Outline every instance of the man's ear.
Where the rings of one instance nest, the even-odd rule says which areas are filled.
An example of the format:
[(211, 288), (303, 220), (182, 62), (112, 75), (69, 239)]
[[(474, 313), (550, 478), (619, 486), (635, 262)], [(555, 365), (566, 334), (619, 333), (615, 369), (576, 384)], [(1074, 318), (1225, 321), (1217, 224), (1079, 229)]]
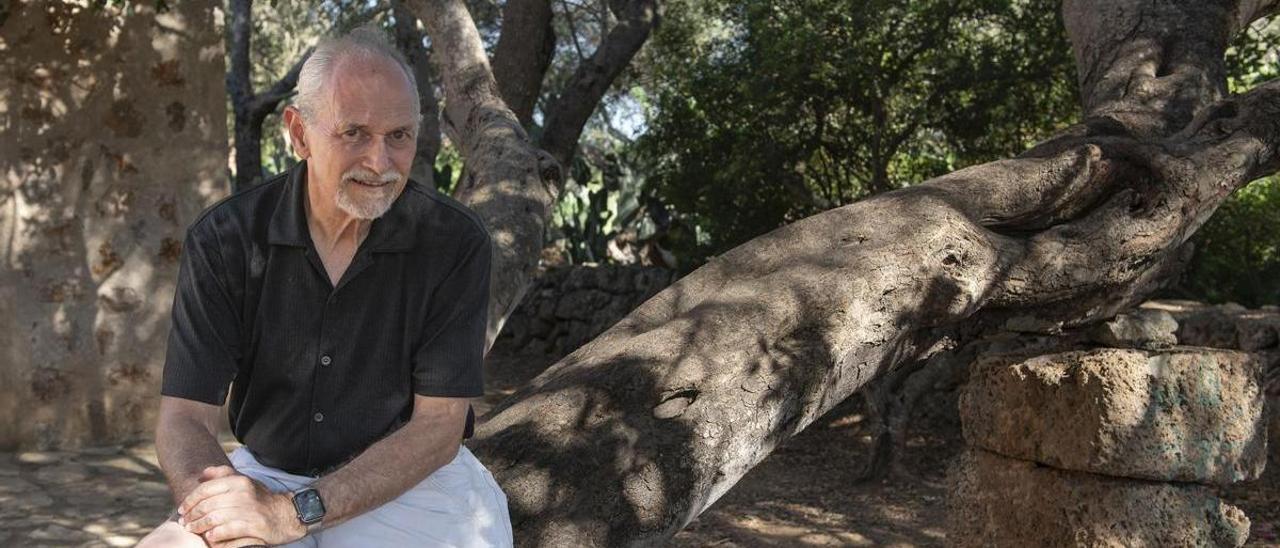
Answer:
[(290, 105), (285, 107), (282, 119), (289, 136), (290, 141), (295, 152), (302, 160), (308, 159), (310, 155), (310, 150), (305, 138), (305, 124), (301, 112), (294, 106)]

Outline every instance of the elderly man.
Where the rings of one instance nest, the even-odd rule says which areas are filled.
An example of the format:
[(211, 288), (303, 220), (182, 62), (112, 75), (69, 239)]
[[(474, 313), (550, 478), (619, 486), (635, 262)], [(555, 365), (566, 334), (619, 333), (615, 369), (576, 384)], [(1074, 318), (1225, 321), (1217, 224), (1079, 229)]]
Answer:
[[(485, 338), (491, 246), (489, 234), (475, 213), (429, 186), (408, 180), (420, 118), (416, 85), (407, 64), (378, 31), (366, 28), (320, 43), (301, 71), (296, 102), (283, 113), (294, 149), (303, 160), (286, 173), (210, 207), (188, 229), (174, 303), (156, 441), (157, 452), (178, 506), (175, 516), (143, 539), (142, 546), (243, 546), (264, 544), (298, 546), (510, 546), (511, 532), (505, 497), (489, 473), (460, 442), (470, 425), (469, 398), (483, 395), (480, 370)], [(230, 427), (243, 446), (225, 456), (215, 436), (229, 385)]]

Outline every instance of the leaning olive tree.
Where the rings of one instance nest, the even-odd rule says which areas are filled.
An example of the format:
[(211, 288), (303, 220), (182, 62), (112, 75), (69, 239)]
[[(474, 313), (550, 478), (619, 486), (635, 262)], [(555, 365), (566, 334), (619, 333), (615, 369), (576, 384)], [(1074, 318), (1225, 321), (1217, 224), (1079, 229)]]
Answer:
[[(1224, 56), (1228, 41), (1245, 27), (1280, 10), (1279, 0), (1065, 0), (1062, 10), (1079, 72), (1082, 121), (1015, 157), (975, 166), (806, 218), (731, 249), (652, 298), (595, 340), (559, 361), (493, 410), (470, 445), (494, 473), (509, 497), (518, 539), (529, 546), (661, 544), (705, 509), (778, 445), (877, 376), (903, 365), (959, 348), (997, 328), (1050, 334), (1105, 319), (1139, 302), (1162, 284), (1186, 258), (1184, 244), (1231, 192), (1280, 168), (1280, 82), (1272, 81), (1236, 95), (1226, 93)], [(459, 0), (413, 0), (409, 5), (427, 27), (444, 85), (444, 120), (466, 157), (469, 173), (458, 194), (487, 220), (496, 244), (490, 340), (524, 289), (561, 176), (556, 156), (534, 147), (500, 96), (473, 21)], [(638, 2), (641, 15), (654, 5)]]

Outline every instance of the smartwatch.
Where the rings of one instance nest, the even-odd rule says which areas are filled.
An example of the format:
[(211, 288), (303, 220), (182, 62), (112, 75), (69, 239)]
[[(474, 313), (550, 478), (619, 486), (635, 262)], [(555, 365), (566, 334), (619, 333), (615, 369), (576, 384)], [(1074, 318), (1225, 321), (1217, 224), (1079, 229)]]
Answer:
[(308, 535), (312, 534), (320, 529), (322, 520), (325, 514), (325, 508), (318, 491), (313, 488), (306, 488), (294, 493), (292, 499), (299, 521), (306, 526)]

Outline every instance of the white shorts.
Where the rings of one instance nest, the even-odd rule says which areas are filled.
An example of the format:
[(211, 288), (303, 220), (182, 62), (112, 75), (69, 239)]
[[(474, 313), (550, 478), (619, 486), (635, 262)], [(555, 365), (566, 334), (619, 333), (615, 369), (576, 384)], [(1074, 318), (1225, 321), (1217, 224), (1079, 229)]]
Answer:
[[(489, 472), (465, 446), (461, 446), (455, 458), (394, 500), (331, 528), (326, 528), (286, 546), (291, 548), (414, 547), (511, 547), (513, 541), (506, 497)], [(316, 478), (291, 474), (259, 463), (247, 448), (241, 447), (230, 454), (231, 464), (240, 472), (262, 483), (273, 491), (295, 491), (314, 482)]]

